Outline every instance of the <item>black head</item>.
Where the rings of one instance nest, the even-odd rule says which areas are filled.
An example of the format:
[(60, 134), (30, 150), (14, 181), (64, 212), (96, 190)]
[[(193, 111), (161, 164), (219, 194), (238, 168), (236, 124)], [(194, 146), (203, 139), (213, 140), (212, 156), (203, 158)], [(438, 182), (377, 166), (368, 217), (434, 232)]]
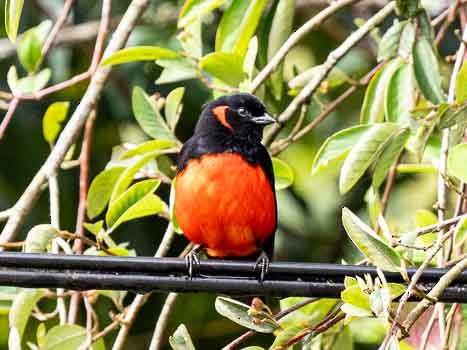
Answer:
[(237, 94), (223, 96), (210, 103), (204, 108), (195, 130), (196, 133), (213, 132), (218, 132), (237, 137), (259, 142), (262, 136), (262, 132), (265, 126), (276, 121), (268, 114), (264, 105), (258, 98), (253, 95), (246, 93), (239, 93)]

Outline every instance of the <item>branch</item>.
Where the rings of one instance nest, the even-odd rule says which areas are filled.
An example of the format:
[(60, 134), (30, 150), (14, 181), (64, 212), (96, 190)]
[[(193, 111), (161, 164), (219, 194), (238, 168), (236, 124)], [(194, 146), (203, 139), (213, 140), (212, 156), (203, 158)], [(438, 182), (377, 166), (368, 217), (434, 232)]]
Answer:
[(171, 311), (175, 304), (177, 298), (180, 294), (171, 291), (168, 295), (165, 301), (162, 309), (159, 315), (153, 334), (149, 348), (149, 350), (158, 350), (162, 347), (164, 331), (165, 331), (170, 315)]
[(271, 74), (276, 70), (279, 65), (292, 48), (307, 34), (325, 21), (329, 17), (342, 8), (357, 2), (361, 0), (340, 0), (334, 2), (328, 7), (306, 22), (306, 23), (293, 33), (290, 36), (278, 51), (263, 69), (255, 78), (252, 82), (250, 88), (250, 92), (254, 93), (267, 78)]
[[(99, 67), (93, 76), (83, 98), (60, 135), (55, 146), (46, 161), (34, 177), (29, 185), (12, 209), (12, 214), (6, 224), (0, 236), (0, 243), (5, 243), (15, 238), (20, 228), (42, 192), (42, 186), (47, 179), (49, 175), (54, 173), (60, 166), (70, 146), (74, 143), (86, 120), (91, 110), (98, 100), (111, 70), (111, 67)], [(126, 12), (113, 35), (104, 53), (104, 57), (108, 56), (120, 49), (125, 45), (128, 38), (136, 23), (148, 5), (149, 0), (132, 0)]]
[(374, 28), (395, 10), (395, 3), (393, 0), (368, 20), (367, 20), (363, 26), (353, 33), (336, 49), (329, 54), (325, 62), (321, 65), (321, 69), (317, 72), (316, 77), (309, 82), (292, 101), (277, 119), (278, 123), (271, 128), (264, 139), (264, 144), (269, 145), (279, 132), (287, 121), (292, 118), (297, 109), (308, 100), (308, 99), (316, 90), (332, 69), (339, 61), (344, 56), (362, 39)]

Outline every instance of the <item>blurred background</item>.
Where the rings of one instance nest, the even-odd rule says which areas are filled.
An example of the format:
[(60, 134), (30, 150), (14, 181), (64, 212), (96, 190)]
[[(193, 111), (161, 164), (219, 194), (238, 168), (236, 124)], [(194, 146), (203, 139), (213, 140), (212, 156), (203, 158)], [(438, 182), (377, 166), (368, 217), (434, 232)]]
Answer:
[[(279, 260), (317, 262), (355, 262), (361, 257), (346, 236), (340, 223), (341, 207), (346, 206), (363, 218), (368, 218), (364, 193), (370, 182), (369, 177), (344, 197), (338, 193), (338, 171), (311, 177), (310, 170), (314, 155), (324, 140), (338, 130), (357, 123), (364, 92), (362, 88), (310, 134), (278, 155), (294, 169), (295, 181), (292, 187), (278, 193), (279, 207), (279, 231), (276, 237), (275, 258)], [(98, 106), (90, 166), (91, 178), (104, 169), (111, 156), (113, 147), (125, 142), (138, 143), (147, 139), (136, 123), (131, 110), (131, 90), (137, 84), (150, 94), (157, 92), (164, 96), (175, 87), (185, 86), (184, 109), (176, 134), (183, 141), (191, 135), (202, 105), (211, 98), (210, 91), (199, 80), (189, 80), (182, 83), (155, 85), (162, 69), (154, 63), (139, 62), (114, 67)], [(86, 87), (87, 81), (38, 101), (22, 102), (5, 136), (0, 142), (0, 211), (13, 205), (51, 150), (42, 135), (42, 117), (48, 105), (56, 101), (71, 101), (71, 111), (76, 107)], [(101, 6), (99, 1), (82, 0), (75, 3), (68, 25), (88, 24), (77, 32), (70, 31), (62, 34), (63, 42), (51, 50), (44, 65), (52, 69), (51, 83), (59, 82), (86, 70), (90, 63)], [(322, 62), (330, 51), (338, 45), (356, 27), (355, 18), (367, 18), (386, 1), (363, 1), (361, 5), (343, 10), (329, 20), (318, 30), (312, 32), (288, 54), (285, 63), (285, 74), (290, 76)], [(182, 322), (188, 327), (198, 349), (217, 349), (240, 334), (241, 328), (215, 312), (213, 302), (216, 295), (186, 294), (179, 298), (168, 328), (169, 334)], [(436, 175), (399, 176), (388, 209), (388, 223), (400, 231), (413, 228), (415, 224), (414, 212), (418, 209), (432, 210), (436, 195)], [(131, 36), (127, 46), (152, 45), (178, 49), (176, 37), (176, 22), (181, 1), (154, 0)], [(154, 254), (167, 222), (159, 218), (151, 217), (121, 225), (112, 237), (118, 242), (128, 242), (138, 255), (150, 256)], [(339, 65), (340, 69), (353, 78), (360, 78), (375, 65), (377, 43), (379, 34), (375, 32), (347, 55)], [(74, 231), (78, 198), (78, 169), (60, 171), (59, 178), (61, 193), (61, 219), (63, 229)], [(127, 344), (129, 349), (146, 349), (164, 297), (155, 293), (141, 311)], [(63, 5), (63, 0), (28, 0), (23, 11), (20, 32), (35, 25), (48, 18), (55, 20)], [(375, 349), (385, 332), (382, 327), (366, 326), (360, 321), (352, 328), (356, 349)], [(0, 90), (8, 91), (6, 73), (11, 65), (20, 66), (13, 47), (6, 38), (3, 26), (0, 26)], [(298, 0), (293, 27), (299, 27), (327, 2)], [(203, 26), (204, 53), (213, 51), (215, 33), (221, 12), (216, 11), (204, 19)], [(311, 121), (319, 111), (320, 105), (331, 100), (345, 90), (347, 84), (342, 84), (329, 90), (326, 94), (320, 93), (312, 100), (306, 118)], [(23, 237), (29, 228), (36, 224), (49, 222), (47, 196), (43, 195), (30, 216), (23, 230)], [(451, 30), (441, 46), (442, 56), (452, 54), (458, 43)], [(130, 1), (121, 0), (112, 2), (112, 16), (114, 25), (127, 7)], [(7, 316), (0, 310), (0, 348), (6, 348)], [(102, 296), (98, 306), (99, 314), (105, 319), (111, 304)], [(436, 14), (443, 10), (449, 1), (430, 1), (432, 14)], [(187, 242), (180, 235), (172, 248), (172, 255), (177, 255)], [(255, 345), (270, 344), (271, 338), (258, 336), (254, 338)], [(161, 193), (168, 202), (169, 188), (165, 185)], [(280, 111), (280, 106), (270, 106), (274, 114)], [(383, 29), (392, 23), (392, 19), (383, 24)], [(31, 321), (27, 328), (36, 329)], [(175, 159), (166, 158), (167, 165)], [(0, 8), (4, 9), (4, 1), (0, 1)]]

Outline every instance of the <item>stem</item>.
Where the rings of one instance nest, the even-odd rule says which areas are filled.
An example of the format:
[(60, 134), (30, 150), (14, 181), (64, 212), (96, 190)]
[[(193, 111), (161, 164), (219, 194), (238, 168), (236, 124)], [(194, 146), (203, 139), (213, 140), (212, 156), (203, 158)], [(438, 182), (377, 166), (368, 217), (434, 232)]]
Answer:
[(170, 314), (174, 306), (176, 301), (179, 294), (171, 291), (168, 295), (165, 301), (157, 322), (155, 328), (151, 341), (149, 348), (149, 350), (158, 350), (162, 347), (163, 343), (163, 337), (165, 328), (166, 329)]
[(42, 57), (46, 57), (45, 56), (54, 43), (55, 39), (61, 28), (65, 22), (71, 10), (74, 0), (66, 0), (62, 12), (56, 22), (54, 26), (48, 36), (42, 48)]

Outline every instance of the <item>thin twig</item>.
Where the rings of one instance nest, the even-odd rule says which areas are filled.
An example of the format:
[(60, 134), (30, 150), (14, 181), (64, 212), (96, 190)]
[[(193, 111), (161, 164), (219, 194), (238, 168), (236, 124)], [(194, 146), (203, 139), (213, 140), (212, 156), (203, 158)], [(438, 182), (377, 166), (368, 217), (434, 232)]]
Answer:
[(163, 337), (171, 312), (171, 311), (174, 306), (179, 294), (171, 291), (168, 295), (165, 301), (162, 309), (159, 315), (153, 334), (152, 338), (150, 343), (149, 350), (158, 350), (162, 347), (163, 343)]
[(7, 112), (2, 120), (0, 124), (0, 140), (2, 139), (9, 124), (19, 103), (19, 99), (17, 98), (13, 98), (9, 103)]
[(60, 15), (48, 36), (42, 48), (41, 52), (43, 57), (45, 56), (54, 43), (55, 39), (61, 28), (65, 22), (71, 10), (74, 0), (66, 0), (62, 11)]
[(274, 139), (287, 121), (292, 118), (299, 107), (308, 100), (311, 95), (313, 95), (316, 90), (332, 69), (340, 60), (346, 54), (356, 45), (373, 29), (394, 11), (396, 2), (392, 1), (366, 21), (364, 25), (354, 32), (336, 49), (329, 54), (325, 62), (321, 65), (321, 69), (317, 72), (316, 77), (309, 82), (291, 102), (283, 112), (279, 116), (277, 119), (278, 123), (271, 127), (263, 139), (264, 144), (269, 145)]

